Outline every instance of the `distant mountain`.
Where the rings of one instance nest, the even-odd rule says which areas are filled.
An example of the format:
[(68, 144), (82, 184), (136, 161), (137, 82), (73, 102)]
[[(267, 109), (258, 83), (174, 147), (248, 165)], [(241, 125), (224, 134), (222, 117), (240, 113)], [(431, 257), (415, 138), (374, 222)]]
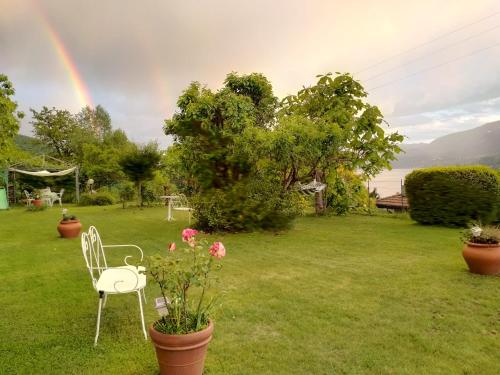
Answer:
[(398, 160), (393, 162), (393, 168), (410, 168), (434, 166), (449, 165), (480, 164), (490, 165), (497, 168), (500, 167), (500, 121), (495, 121), (470, 130), (450, 134), (436, 139), (432, 142), (428, 144), (403, 144), (402, 147), (405, 152), (398, 155)]
[(17, 146), (22, 150), (32, 154), (41, 154), (49, 152), (49, 148), (44, 144), (39, 141), (35, 138), (26, 135), (18, 134), (14, 140)]

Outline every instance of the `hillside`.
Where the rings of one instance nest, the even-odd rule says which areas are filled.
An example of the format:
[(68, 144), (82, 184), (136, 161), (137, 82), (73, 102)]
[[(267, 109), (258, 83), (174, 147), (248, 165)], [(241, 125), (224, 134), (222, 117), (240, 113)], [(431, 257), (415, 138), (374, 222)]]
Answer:
[(41, 154), (49, 152), (49, 148), (35, 138), (26, 135), (18, 134), (15, 138), (15, 142), (18, 147), (22, 150), (32, 154)]
[(500, 167), (500, 121), (489, 123), (470, 130), (450, 134), (436, 139), (432, 142), (428, 144), (403, 144), (402, 147), (405, 152), (399, 155), (398, 160), (393, 163), (393, 168), (410, 168), (443, 165), (476, 164), (483, 164), (490, 165), (494, 167)]

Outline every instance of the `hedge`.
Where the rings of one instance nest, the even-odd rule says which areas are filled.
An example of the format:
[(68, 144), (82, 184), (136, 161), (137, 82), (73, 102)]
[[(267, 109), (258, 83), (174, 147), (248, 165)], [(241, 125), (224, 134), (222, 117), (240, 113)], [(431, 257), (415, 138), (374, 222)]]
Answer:
[(436, 224), (448, 226), (465, 226), (472, 221), (479, 221), (487, 223), (497, 220), (500, 213), (500, 176), (495, 170), (484, 166), (459, 166), (455, 167), (439, 167), (419, 169), (415, 170), (405, 177), (405, 187), (410, 207), (410, 217), (421, 224)]
[(79, 206), (86, 206), (95, 205), (99, 206), (112, 205), (114, 202), (114, 198), (112, 194), (108, 192), (98, 192), (93, 194), (85, 193), (80, 196)]

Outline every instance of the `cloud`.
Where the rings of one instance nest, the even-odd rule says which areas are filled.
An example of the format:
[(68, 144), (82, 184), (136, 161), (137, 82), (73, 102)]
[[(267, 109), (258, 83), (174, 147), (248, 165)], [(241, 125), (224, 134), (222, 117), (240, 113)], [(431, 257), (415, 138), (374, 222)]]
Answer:
[[(447, 13), (436, 12), (435, 1), (405, 2), (399, 0), (336, 2), (313, 0), (238, 1), (234, 0), (104, 1), (93, 0), (83, 2), (20, 0), (0, 0), (0, 70), (11, 78), (17, 90), (16, 98), (23, 110), (49, 105), (77, 111), (80, 105), (71, 81), (50, 40), (47, 24), (57, 33), (72, 57), (95, 102), (109, 110), (115, 126), (121, 127), (138, 142), (156, 138), (165, 146), (169, 141), (162, 133), (163, 120), (173, 114), (178, 96), (191, 81), (196, 80), (216, 89), (221, 86), (226, 74), (232, 71), (244, 73), (262, 72), (270, 79), (278, 96), (282, 97), (314, 82), (316, 74), (332, 71), (356, 72), (384, 58), (493, 13), (496, 7), (496, 0), (461, 1), (443, 0), (440, 5)], [(429, 128), (420, 127), (427, 113), (489, 100), (500, 96), (500, 72), (497, 68), (500, 58), (500, 48), (484, 52), (374, 90), (369, 97), (370, 102), (380, 106), (394, 127), (403, 128), (417, 139), (430, 139), (453, 129), (441, 119)], [(368, 88), (394, 81), (493, 43), (497, 30), (421, 60), (365, 83)], [(360, 81), (394, 68), (492, 26), (500, 20), (500, 14), (442, 40), (355, 75)], [(468, 124), (495, 113), (495, 103), (479, 114), (470, 109)], [(22, 132), (30, 132), (25, 121)]]
[(477, 102), (465, 103), (458, 106), (450, 107), (443, 110), (432, 111), (390, 118), (389, 121), (393, 126), (392, 130), (397, 131), (407, 136), (407, 140), (411, 143), (418, 142), (428, 142), (440, 136), (455, 132), (467, 130), (478, 126), (487, 123), (500, 120), (500, 95), (499, 97)]

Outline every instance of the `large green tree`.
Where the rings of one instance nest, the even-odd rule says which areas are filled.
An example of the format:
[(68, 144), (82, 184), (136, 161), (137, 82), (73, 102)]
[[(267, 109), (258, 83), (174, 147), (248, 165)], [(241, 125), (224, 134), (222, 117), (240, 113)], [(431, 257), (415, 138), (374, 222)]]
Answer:
[(91, 133), (101, 140), (112, 130), (111, 118), (108, 112), (101, 105), (97, 105), (94, 109), (88, 106), (84, 107), (76, 116), (76, 120), (80, 128), (86, 131)]
[(56, 109), (55, 107), (51, 108), (45, 106), (39, 111), (30, 108), (32, 115), (32, 122), (34, 133), (37, 138), (54, 150), (57, 156), (63, 158), (70, 158), (75, 154), (74, 149), (72, 146), (72, 139), (78, 126), (77, 122), (74, 116), (67, 110)]
[[(332, 174), (336, 174), (338, 170), (359, 171), (367, 176), (373, 176), (385, 168), (390, 168), (390, 163), (400, 151), (399, 145), (404, 138), (397, 133), (386, 134), (382, 126), (384, 119), (379, 109), (365, 101), (367, 94), (362, 85), (347, 74), (338, 74), (334, 78), (331, 74), (321, 75), (315, 85), (301, 89), (296, 95), (288, 96), (282, 101), (275, 130), (273, 136), (272, 159), (282, 177), (282, 182), (287, 189), (292, 187), (297, 182), (305, 182), (314, 178), (319, 181), (329, 181)], [(322, 192), (316, 195), (316, 212), (321, 212), (324, 207)]]
[(261, 227), (277, 227), (286, 225), (294, 214), (290, 204), (289, 194), (282, 189), (276, 175), (264, 168), (266, 162), (262, 159), (265, 154), (264, 145), (274, 123), (274, 116), (277, 100), (274, 96), (270, 82), (261, 74), (239, 75), (231, 73), (226, 78), (224, 87), (215, 93), (195, 82), (186, 89), (178, 100), (178, 112), (165, 122), (165, 133), (173, 136), (176, 143), (171, 152), (173, 161), (184, 170), (180, 175), (185, 177), (194, 192), (195, 215), (199, 226), (206, 230), (243, 230)]
[(121, 168), (120, 161), (125, 154), (134, 148), (133, 144), (129, 141), (124, 131), (118, 129), (110, 131), (104, 135), (102, 142), (87, 143), (83, 144), (81, 168), (84, 175), (89, 178), (92, 178), (96, 187), (109, 186), (117, 183), (125, 179), (125, 175)]
[(19, 152), (13, 142), (14, 136), (18, 133), (20, 125), (20, 119), (22, 119), (24, 115), (21, 111), (17, 111), (18, 105), (12, 98), (15, 94), (15, 90), (12, 83), (11, 83), (6, 75), (0, 74), (0, 163), (4, 163), (11, 159), (13, 155)]
[(138, 193), (139, 205), (143, 206), (142, 191), (142, 187), (145, 181), (153, 179), (155, 171), (160, 168), (161, 155), (158, 149), (158, 145), (155, 143), (150, 143), (142, 147), (134, 146), (120, 159), (119, 163), (123, 171), (131, 181), (135, 183)]

